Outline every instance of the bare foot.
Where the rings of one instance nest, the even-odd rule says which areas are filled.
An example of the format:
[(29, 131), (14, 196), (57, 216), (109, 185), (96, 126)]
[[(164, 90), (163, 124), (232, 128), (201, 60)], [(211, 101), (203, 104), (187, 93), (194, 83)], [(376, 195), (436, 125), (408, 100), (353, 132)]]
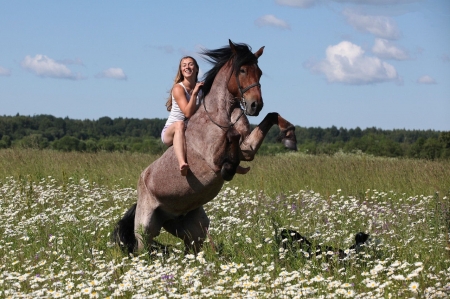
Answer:
[(236, 173), (241, 174), (245, 174), (249, 172), (250, 168), (251, 167), (247, 167), (245, 168), (241, 166), (238, 166), (236, 170)]
[(186, 163), (180, 166), (180, 172), (182, 176), (186, 176), (189, 169), (189, 165)]

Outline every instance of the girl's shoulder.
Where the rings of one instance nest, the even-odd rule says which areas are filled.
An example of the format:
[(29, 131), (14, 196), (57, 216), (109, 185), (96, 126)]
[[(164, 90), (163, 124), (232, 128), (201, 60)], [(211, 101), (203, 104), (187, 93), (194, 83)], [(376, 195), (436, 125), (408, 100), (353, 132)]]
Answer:
[(178, 88), (176, 89), (182, 88), (180, 89), (184, 89), (184, 84), (183, 86), (182, 82), (178, 82), (180, 83), (176, 83), (173, 85), (173, 89)]
[(172, 88), (172, 91), (180, 91), (185, 92), (185, 87), (181, 84), (183, 83), (175, 83)]

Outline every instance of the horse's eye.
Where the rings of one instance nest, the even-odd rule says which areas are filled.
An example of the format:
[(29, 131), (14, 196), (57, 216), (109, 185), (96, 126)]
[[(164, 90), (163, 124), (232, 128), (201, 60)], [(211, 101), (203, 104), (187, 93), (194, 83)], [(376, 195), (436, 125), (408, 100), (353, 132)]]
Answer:
[(243, 68), (241, 68), (240, 71), (240, 73), (245, 74), (246, 72), (247, 71)]

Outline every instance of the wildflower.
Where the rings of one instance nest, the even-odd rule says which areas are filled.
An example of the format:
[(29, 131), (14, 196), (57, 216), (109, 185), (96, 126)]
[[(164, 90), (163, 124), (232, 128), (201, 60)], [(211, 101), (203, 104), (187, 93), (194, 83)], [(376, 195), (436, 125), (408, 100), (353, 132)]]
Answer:
[(405, 277), (403, 275), (399, 274), (400, 275), (394, 275), (393, 274), (392, 279), (397, 280), (405, 280)]
[(347, 290), (344, 296), (347, 298), (349, 298), (353, 297), (355, 293), (354, 292), (353, 290)]
[(366, 285), (366, 286), (370, 288), (374, 288), (378, 287), (379, 283), (371, 280), (369, 280)]
[(92, 288), (88, 287), (84, 287), (86, 288), (81, 289), (81, 294), (83, 295), (87, 295), (91, 294), (92, 290)]
[(419, 283), (415, 282), (411, 282), (409, 286), (409, 290), (413, 292), (417, 293), (419, 287)]
[(220, 265), (220, 268), (225, 271), (229, 270), (231, 268), (227, 265)]
[(311, 281), (316, 282), (320, 282), (324, 280), (323, 276), (319, 275), (315, 276)]

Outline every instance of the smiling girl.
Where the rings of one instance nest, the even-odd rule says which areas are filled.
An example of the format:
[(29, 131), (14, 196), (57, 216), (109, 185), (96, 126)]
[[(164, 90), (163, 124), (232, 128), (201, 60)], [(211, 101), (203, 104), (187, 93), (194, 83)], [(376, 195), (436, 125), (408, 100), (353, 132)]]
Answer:
[[(168, 146), (173, 145), (175, 154), (179, 164), (179, 169), (182, 176), (186, 176), (189, 169), (189, 165), (186, 159), (186, 145), (185, 132), (187, 121), (196, 111), (199, 107), (202, 95), (201, 87), (203, 86), (204, 82), (197, 82), (198, 78), (199, 67), (196, 60), (190, 56), (185, 56), (180, 61), (179, 68), (173, 86), (166, 104), (167, 110), (171, 112), (162, 131), (161, 136), (162, 142)], [(241, 174), (246, 174), (250, 169), (250, 167), (245, 167), (237, 166), (236, 173)]]
[(180, 172), (182, 176), (186, 176), (189, 168), (186, 158), (186, 150), (185, 129), (187, 120), (194, 114), (200, 103), (201, 95), (201, 88), (204, 82), (197, 82), (199, 69), (197, 62), (193, 57), (186, 56), (181, 59), (176, 77), (173, 86), (166, 104), (167, 109), (170, 113), (166, 123), (162, 131), (161, 136), (162, 142), (168, 146), (173, 145), (175, 154), (179, 163)]

